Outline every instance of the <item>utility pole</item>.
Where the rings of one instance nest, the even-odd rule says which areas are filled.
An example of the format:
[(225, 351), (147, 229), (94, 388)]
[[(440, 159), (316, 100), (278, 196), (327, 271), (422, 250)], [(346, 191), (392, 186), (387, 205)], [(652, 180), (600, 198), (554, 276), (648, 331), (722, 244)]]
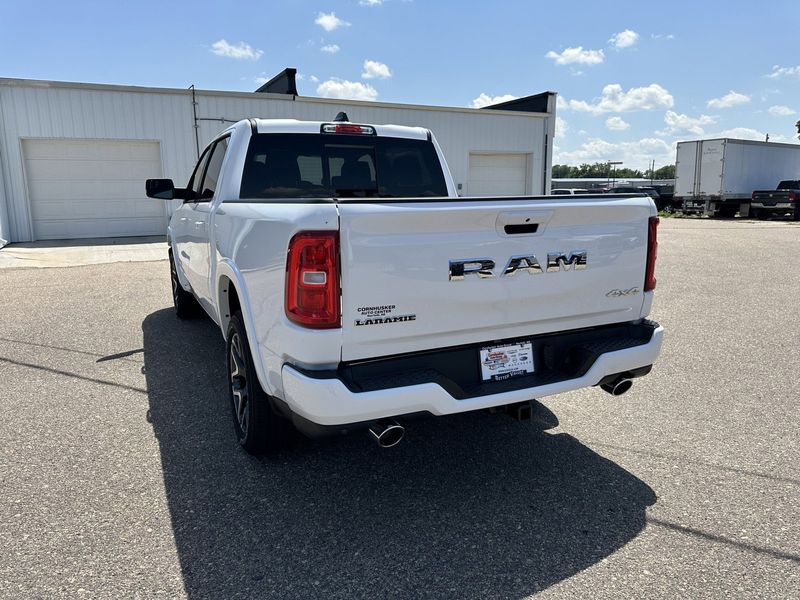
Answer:
[[(615, 171), (616, 165), (621, 165), (624, 163), (621, 161), (607, 161), (608, 170), (607, 173), (607, 188), (609, 185), (609, 179), (615, 184)], [(614, 174), (613, 181), (612, 178), (612, 168)]]
[(199, 126), (197, 114), (197, 104), (195, 92), (195, 85), (193, 84), (187, 89), (191, 90), (192, 103), (193, 119), (194, 123), (193, 126), (195, 138), (197, 159), (199, 159), (200, 155), (199, 130)]

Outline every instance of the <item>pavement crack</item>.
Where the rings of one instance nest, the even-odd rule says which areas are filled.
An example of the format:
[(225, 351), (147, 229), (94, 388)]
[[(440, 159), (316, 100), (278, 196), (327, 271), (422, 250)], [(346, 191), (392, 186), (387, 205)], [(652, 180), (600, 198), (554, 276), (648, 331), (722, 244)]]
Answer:
[(144, 394), (148, 394), (147, 390), (110, 381), (85, 376), (70, 372), (25, 362), (18, 361), (5, 357), (0, 357), (0, 361), (17, 366), (35, 369), (51, 373), (81, 380), (120, 388)]
[(791, 561), (800, 565), (800, 555), (780, 550), (773, 549), (731, 539), (720, 535), (681, 525), (653, 517), (647, 516), (646, 521), (650, 524), (660, 526), (681, 533), (719, 543), (741, 549), (747, 551), (770, 556), (774, 558)]

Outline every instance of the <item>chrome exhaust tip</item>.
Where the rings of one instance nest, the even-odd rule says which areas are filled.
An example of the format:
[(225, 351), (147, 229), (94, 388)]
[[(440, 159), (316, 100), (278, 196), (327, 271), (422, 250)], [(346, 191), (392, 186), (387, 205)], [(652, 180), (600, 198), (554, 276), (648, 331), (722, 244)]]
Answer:
[(600, 388), (613, 396), (619, 396), (630, 390), (633, 384), (632, 379), (620, 378), (620, 379), (607, 383), (601, 384)]
[(393, 419), (386, 419), (373, 423), (369, 428), (369, 432), (381, 448), (389, 448), (395, 446), (400, 443), (404, 436), (405, 430), (403, 426)]

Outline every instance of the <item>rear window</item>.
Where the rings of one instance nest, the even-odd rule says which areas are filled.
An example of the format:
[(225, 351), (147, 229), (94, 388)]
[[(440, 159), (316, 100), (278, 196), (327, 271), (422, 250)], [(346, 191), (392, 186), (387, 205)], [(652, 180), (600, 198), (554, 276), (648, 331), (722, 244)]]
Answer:
[(800, 189), (800, 181), (796, 180), (785, 180), (781, 181), (776, 189)]
[(364, 135), (322, 134), (257, 134), (251, 139), (243, 172), (240, 194), (241, 198), (294, 198), (327, 197), (347, 198), (378, 197), (384, 198), (403, 197), (448, 196), (445, 180), (434, 146), (430, 141)]

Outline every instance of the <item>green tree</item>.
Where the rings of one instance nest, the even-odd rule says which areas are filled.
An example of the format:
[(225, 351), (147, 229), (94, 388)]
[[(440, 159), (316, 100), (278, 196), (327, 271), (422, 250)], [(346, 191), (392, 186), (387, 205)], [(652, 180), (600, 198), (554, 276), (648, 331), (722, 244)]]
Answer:
[(552, 177), (561, 179), (562, 178), (572, 178), (572, 171), (573, 167), (566, 165), (557, 165), (553, 165), (552, 172)]
[(676, 167), (673, 163), (673, 165), (666, 165), (655, 170), (653, 179), (671, 179), (675, 178), (676, 171)]
[(621, 168), (609, 170), (609, 165), (605, 162), (597, 162), (595, 163), (584, 163), (578, 166), (560, 165), (554, 165), (552, 171), (552, 177), (557, 179), (572, 178), (601, 178), (612, 177), (616, 179), (635, 178), (642, 178), (646, 176), (641, 170), (629, 168)]
[(622, 178), (643, 178), (644, 174), (642, 171), (628, 168), (622, 168), (611, 172), (617, 179)]

